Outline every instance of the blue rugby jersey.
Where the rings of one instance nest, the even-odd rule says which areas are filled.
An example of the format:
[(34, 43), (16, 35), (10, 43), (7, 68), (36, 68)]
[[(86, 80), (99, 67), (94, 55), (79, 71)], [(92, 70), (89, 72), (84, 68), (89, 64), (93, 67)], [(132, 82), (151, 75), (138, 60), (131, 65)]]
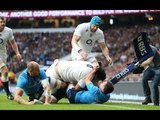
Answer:
[(103, 103), (108, 101), (110, 97), (110, 94), (104, 94), (98, 87), (93, 85), (93, 83), (89, 83), (88, 85), (87, 83), (87, 89), (89, 90), (85, 91), (84, 90), (77, 92), (77, 93), (75, 97), (75, 103), (90, 104), (99, 103)]
[(37, 92), (41, 86), (41, 82), (40, 81), (45, 79), (47, 77), (45, 71), (42, 69), (40, 69), (40, 72), (38, 76), (33, 77), (29, 76), (28, 71), (27, 73), (27, 69), (26, 69), (19, 75), (17, 85), (16, 87), (21, 89), (27, 94), (31, 94)]

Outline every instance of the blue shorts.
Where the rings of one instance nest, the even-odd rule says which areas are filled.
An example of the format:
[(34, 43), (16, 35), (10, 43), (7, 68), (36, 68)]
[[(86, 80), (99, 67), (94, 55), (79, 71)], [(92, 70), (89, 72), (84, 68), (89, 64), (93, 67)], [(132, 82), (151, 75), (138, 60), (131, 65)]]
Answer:
[(39, 100), (42, 95), (44, 91), (42, 85), (41, 85), (40, 89), (35, 93), (31, 94), (27, 94), (29, 97), (29, 102), (34, 100), (35, 99)]
[(75, 97), (78, 91), (75, 90), (75, 88), (71, 88), (73, 89), (69, 89), (67, 92), (67, 96), (69, 100), (70, 103), (75, 103)]

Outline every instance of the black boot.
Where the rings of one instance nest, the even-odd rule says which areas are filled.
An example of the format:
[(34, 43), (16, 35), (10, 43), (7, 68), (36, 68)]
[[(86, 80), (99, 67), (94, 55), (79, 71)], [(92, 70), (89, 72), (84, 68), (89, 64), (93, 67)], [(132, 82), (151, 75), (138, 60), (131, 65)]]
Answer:
[(154, 106), (159, 106), (159, 101), (154, 101)]
[(14, 98), (9, 90), (8, 81), (6, 82), (1, 82), (3, 83), (3, 87), (7, 95), (7, 98), (11, 100), (15, 99)]
[(145, 99), (142, 103), (142, 104), (147, 105), (148, 103), (152, 103), (152, 101), (150, 97), (146, 98)]

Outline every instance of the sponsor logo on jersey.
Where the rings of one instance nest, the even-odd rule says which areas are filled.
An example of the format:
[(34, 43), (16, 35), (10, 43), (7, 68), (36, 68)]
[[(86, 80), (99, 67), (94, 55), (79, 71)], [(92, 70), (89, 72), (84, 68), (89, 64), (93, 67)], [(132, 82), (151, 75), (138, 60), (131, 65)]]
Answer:
[(87, 68), (88, 67), (93, 69), (93, 66), (89, 64), (87, 64)]

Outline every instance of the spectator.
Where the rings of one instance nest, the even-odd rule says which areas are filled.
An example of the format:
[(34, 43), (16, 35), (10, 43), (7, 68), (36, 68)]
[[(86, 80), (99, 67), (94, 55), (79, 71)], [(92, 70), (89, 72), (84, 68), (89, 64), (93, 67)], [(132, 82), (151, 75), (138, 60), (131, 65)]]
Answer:
[[(151, 80), (152, 80), (152, 84), (153, 96), (153, 102), (155, 106), (159, 106), (159, 90), (158, 86), (160, 82), (160, 54), (157, 48), (150, 44), (150, 46), (154, 54), (154, 55), (149, 58), (145, 61), (140, 64), (141, 67), (145, 67), (146, 69), (143, 74), (142, 83), (144, 93), (145, 97), (145, 99), (142, 103), (142, 104), (146, 104), (145, 105), (152, 102), (151, 95), (150, 87), (149, 86), (148, 81)], [(147, 67), (149, 68), (146, 68)]]

